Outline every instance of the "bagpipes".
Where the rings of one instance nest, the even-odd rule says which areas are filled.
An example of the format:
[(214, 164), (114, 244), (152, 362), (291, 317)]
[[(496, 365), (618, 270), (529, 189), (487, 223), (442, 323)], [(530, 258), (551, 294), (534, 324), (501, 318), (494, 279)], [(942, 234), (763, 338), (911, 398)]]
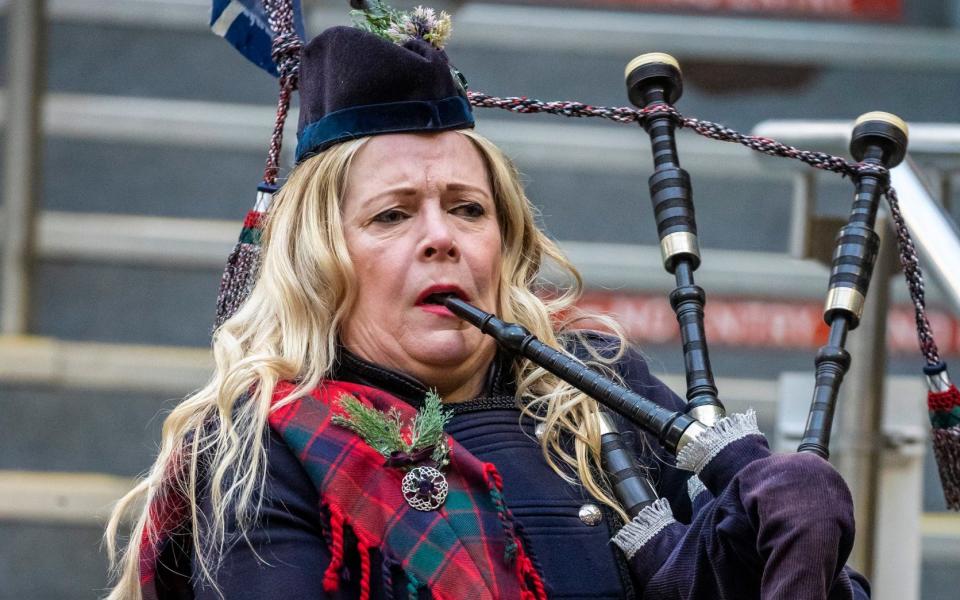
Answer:
[[(466, 97), (473, 107), (499, 108), (518, 113), (547, 113), (571, 117), (599, 117), (620, 123), (641, 125), (650, 136), (655, 167), (648, 182), (664, 267), (675, 278), (676, 286), (669, 297), (680, 327), (687, 383), (685, 412), (673, 412), (603, 377), (569, 355), (545, 345), (518, 324), (506, 323), (454, 297), (442, 300), (454, 314), (495, 338), (502, 347), (539, 365), (655, 436), (667, 450), (678, 455), (678, 467), (697, 461), (689, 456), (740, 415), (725, 416), (711, 369), (703, 321), (706, 296), (692, 276), (701, 263), (690, 176), (680, 165), (675, 139), (676, 129), (687, 129), (710, 139), (737, 143), (764, 154), (799, 160), (810, 166), (849, 177), (856, 186), (850, 218), (837, 235), (824, 312), (829, 331), (828, 342), (816, 352), (815, 389), (803, 438), (798, 450), (828, 458), (830, 435), (839, 388), (852, 359), (844, 347), (848, 333), (858, 326), (879, 246), (875, 223), (881, 200), (885, 197), (897, 236), (899, 256), (914, 308), (920, 349), (924, 357), (934, 451), (948, 507), (960, 511), (960, 393), (951, 381), (940, 356), (926, 315), (924, 282), (914, 244), (900, 212), (897, 194), (889, 182), (889, 171), (903, 160), (907, 148), (908, 126), (898, 117), (885, 113), (867, 113), (855, 121), (849, 149), (856, 162), (825, 153), (803, 150), (766, 138), (743, 134), (718, 124), (684, 116), (673, 106), (683, 93), (680, 65), (669, 55), (652, 52), (629, 62), (625, 75), (631, 107), (602, 107), (567, 101), (547, 102), (521, 97), (495, 97), (469, 90)], [(239, 242), (230, 256), (221, 282), (217, 308), (217, 327), (238, 309), (255, 281), (263, 219), (276, 188), (283, 128), (292, 92), (296, 89), (302, 34), (298, 35), (299, 9), (295, 0), (244, 0), (260, 11), (242, 15), (260, 37), (245, 35), (244, 40), (268, 38), (280, 85), (277, 115), (265, 172), (254, 208), (247, 214)], [(601, 413), (602, 459), (619, 500), (632, 518), (656, 499), (654, 489), (620, 440), (612, 419)], [(212, 26), (221, 17), (216, 4), (230, 4), (224, 0), (215, 0)], [(355, 9), (367, 8), (360, 0), (350, 2)]]

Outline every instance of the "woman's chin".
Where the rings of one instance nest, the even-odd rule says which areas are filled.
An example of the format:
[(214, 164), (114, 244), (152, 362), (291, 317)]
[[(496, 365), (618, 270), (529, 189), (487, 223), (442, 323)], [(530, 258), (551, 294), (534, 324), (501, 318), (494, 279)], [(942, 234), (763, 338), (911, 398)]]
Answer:
[(461, 330), (434, 330), (427, 333), (418, 341), (416, 350), (410, 353), (421, 363), (440, 366), (457, 366), (469, 361), (480, 353), (484, 352), (485, 348), (481, 341)]

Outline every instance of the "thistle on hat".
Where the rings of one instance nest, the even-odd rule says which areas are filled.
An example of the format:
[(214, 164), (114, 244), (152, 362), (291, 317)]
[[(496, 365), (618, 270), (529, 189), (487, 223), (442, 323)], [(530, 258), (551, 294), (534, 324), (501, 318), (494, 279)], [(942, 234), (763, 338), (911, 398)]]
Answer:
[(389, 41), (401, 45), (413, 39), (422, 39), (438, 49), (443, 49), (452, 32), (452, 24), (450, 15), (444, 11), (436, 11), (431, 8), (419, 6), (408, 12), (395, 9), (378, 0), (373, 0), (362, 9), (350, 11), (355, 26)]

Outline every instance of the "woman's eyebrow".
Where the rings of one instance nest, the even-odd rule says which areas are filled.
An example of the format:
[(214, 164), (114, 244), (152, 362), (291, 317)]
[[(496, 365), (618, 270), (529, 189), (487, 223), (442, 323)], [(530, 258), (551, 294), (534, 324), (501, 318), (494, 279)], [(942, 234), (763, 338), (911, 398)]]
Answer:
[(370, 196), (366, 200), (367, 202), (386, 198), (415, 196), (420, 192), (414, 187), (401, 185), (377, 192)]
[(490, 195), (489, 191), (481, 187), (469, 184), (456, 182), (448, 183), (446, 187), (448, 191), (469, 191), (478, 192), (488, 196)]

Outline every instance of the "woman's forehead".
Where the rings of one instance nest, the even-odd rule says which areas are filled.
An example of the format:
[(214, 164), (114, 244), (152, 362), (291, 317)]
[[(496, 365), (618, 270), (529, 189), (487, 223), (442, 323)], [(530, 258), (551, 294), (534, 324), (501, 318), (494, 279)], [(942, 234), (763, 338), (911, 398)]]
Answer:
[(489, 191), (489, 179), (486, 165), (479, 151), (469, 139), (457, 132), (443, 132), (434, 134), (392, 134), (377, 136), (367, 142), (352, 162), (349, 177), (349, 186), (354, 189), (406, 184), (416, 186), (435, 184), (463, 184), (476, 187)]

